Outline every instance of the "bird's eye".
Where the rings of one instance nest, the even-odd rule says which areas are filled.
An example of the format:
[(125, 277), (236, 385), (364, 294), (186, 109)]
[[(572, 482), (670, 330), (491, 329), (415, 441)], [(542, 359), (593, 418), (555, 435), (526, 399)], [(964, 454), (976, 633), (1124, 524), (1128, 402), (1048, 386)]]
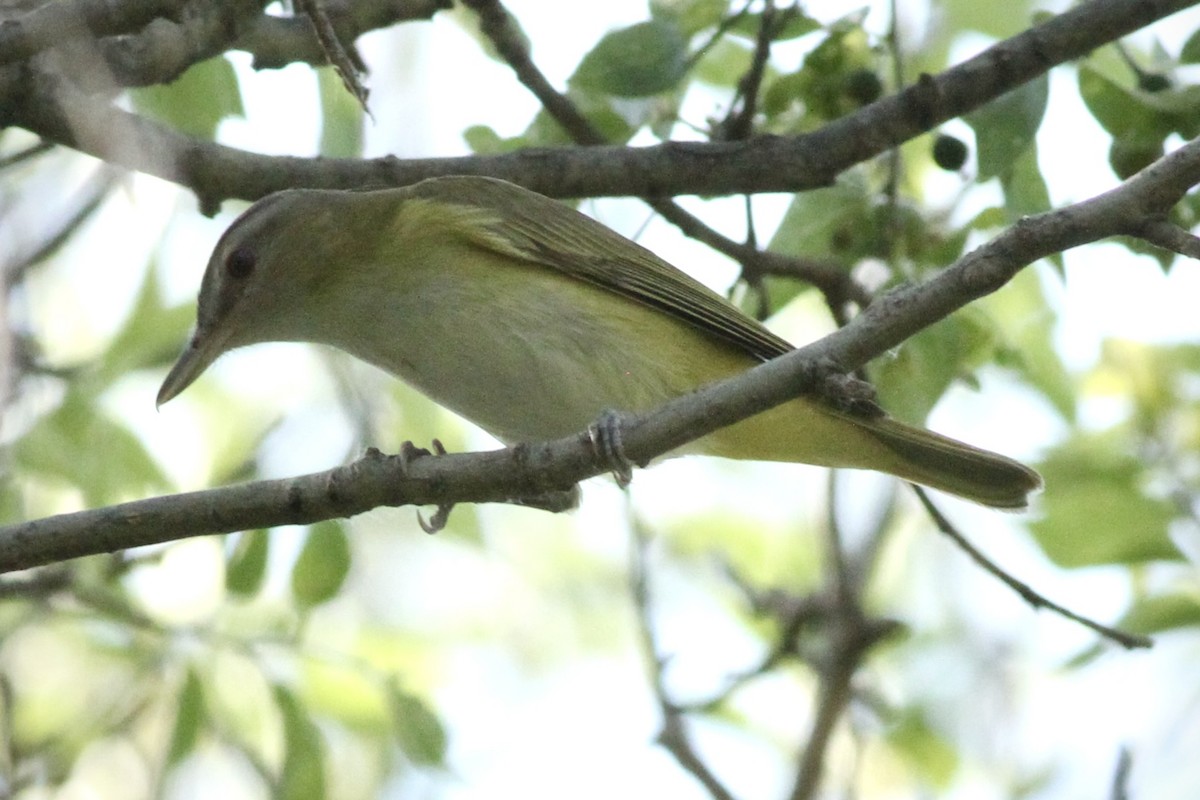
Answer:
[(244, 279), (250, 275), (256, 265), (256, 255), (249, 247), (239, 247), (227, 255), (225, 262), (225, 270), (227, 275), (235, 279)]

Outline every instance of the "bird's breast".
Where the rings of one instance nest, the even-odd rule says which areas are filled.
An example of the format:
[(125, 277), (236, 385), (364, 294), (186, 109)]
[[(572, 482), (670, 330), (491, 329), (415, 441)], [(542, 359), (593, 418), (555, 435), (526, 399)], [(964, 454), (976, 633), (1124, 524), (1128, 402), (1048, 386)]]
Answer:
[(748, 356), (658, 310), (544, 267), (506, 263), (500, 264), (475, 263), (466, 270), (433, 272), (395, 297), (376, 296), (373, 307), (357, 309), (345, 318), (345, 330), (332, 333), (330, 343), (386, 370), (506, 442), (545, 440), (581, 431), (605, 410), (641, 411), (754, 364)]

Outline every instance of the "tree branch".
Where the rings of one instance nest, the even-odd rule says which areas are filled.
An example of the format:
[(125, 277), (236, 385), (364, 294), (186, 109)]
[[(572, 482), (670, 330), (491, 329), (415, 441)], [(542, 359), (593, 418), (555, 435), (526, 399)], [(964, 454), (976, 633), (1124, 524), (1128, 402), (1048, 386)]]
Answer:
[(97, 129), (74, 131), (62, 109), (80, 103), (79, 92), (41, 82), (32, 91), (26, 75), (9, 70), (0, 73), (0, 123), (19, 126), (97, 157), (189, 186), (201, 197), (207, 210), (225, 198), (255, 199), (273, 191), (295, 186), (330, 188), (401, 185), (442, 174), (477, 174), (505, 178), (552, 197), (713, 195), (802, 190), (830, 185), (839, 173), (995, 98), (1058, 65), (1195, 4), (1197, 0), (1092, 0), (985, 51), (936, 77), (926, 76), (904, 91), (871, 104), (812, 133), (793, 137), (760, 137), (742, 142), (696, 143), (671, 142), (644, 148), (609, 146), (534, 149), (490, 156), (402, 161), (393, 157), (370, 160), (305, 159), (256, 155), (184, 136), (160, 125), (109, 107), (87, 109), (86, 115), (102, 121)]
[(184, 7), (184, 0), (148, 0), (144, 2), (120, 2), (116, 0), (59, 0), (47, 2), (20, 16), (6, 20), (0, 27), (0, 65), (22, 61), (45, 49), (61, 46), (68, 37), (94, 36), (98, 37), (130, 32), (140, 28), (159, 17), (176, 18)]
[(999, 567), (969, 541), (932, 502), (923, 488), (916, 487), (918, 497), (938, 530), (952, 540), (956, 546), (982, 569), (1006, 585), (1035, 609), (1046, 609), (1085, 627), (1127, 649), (1150, 648), (1154, 643), (1148, 636), (1133, 634), (1105, 625), (1070, 610), (1050, 600)]
[[(25, 568), (68, 558), (201, 535), (276, 525), (306, 523), (360, 513), (380, 505), (442, 505), (459, 502), (493, 502), (563, 490), (584, 479), (610, 470), (610, 465), (586, 432), (561, 439), (491, 452), (420, 458), (412, 462), (372, 455), (346, 467), (302, 477), (157, 498), (0, 527), (0, 571)], [(1061, 250), (1126, 231), (1137, 215), (1160, 216), (1200, 179), (1200, 140), (1194, 140), (1118, 187), (1091, 200), (1023, 220), (924, 283), (896, 290), (871, 304), (847, 326), (818, 341), (739, 375), (676, 399), (653, 412), (624, 417), (622, 439), (627, 457), (642, 465), (697, 438), (779, 404), (815, 387), (829, 360), (850, 371), (899, 344), (918, 331), (976, 299), (1000, 288), (1026, 265)]]
[[(741, 244), (720, 233), (670, 199), (656, 196), (642, 196), (643, 201), (688, 236), (737, 261), (741, 266), (743, 275), (753, 278), (769, 273), (787, 274), (810, 283), (822, 291), (832, 308), (841, 308), (848, 300), (864, 306), (871, 300), (868, 294), (840, 265), (761, 251), (750, 244)], [(573, 140), (582, 145), (594, 146), (606, 144), (605, 138), (567, 95), (557, 91), (533, 61), (527, 42), (519, 34), (519, 28), (500, 0), (463, 0), (479, 16), (481, 29), (520, 81), (538, 100), (547, 112)], [(760, 50), (765, 52), (776, 25), (765, 20), (760, 35)], [(743, 89), (757, 91), (757, 79), (743, 79)], [(746, 100), (748, 108), (754, 108), (754, 100)]]
[(662, 717), (662, 725), (656, 740), (677, 762), (703, 786), (714, 800), (735, 800), (734, 795), (712, 771), (700, 756), (693, 745), (686, 726), (685, 710), (672, 700), (666, 685), (665, 672), (667, 658), (660, 650), (652, 619), (648, 559), (649, 534), (641, 520), (631, 517), (630, 574), (630, 585), (641, 649), (649, 670), (651, 686)]
[[(262, 15), (236, 39), (231, 48), (252, 53), (254, 69), (280, 68), (292, 63), (322, 64), (325, 59), (322, 49), (309, 28), (306, 20), (296, 17), (279, 17)], [(388, 27), (396, 23), (431, 19), (435, 13), (453, 8), (453, 0), (356, 0), (348, 5), (328, 8), (328, 17), (340, 41), (351, 42), (364, 33)]]

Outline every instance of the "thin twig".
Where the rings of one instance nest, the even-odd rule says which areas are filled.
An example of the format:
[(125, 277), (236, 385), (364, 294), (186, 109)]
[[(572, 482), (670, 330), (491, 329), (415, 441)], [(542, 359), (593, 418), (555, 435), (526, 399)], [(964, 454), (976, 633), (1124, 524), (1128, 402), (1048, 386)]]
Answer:
[(365, 66), (352, 48), (348, 49), (344, 46), (326, 12), (323, 0), (295, 0), (296, 6), (311, 21), (314, 33), (329, 62), (334, 68), (348, 92), (352, 94), (366, 113), (371, 115), (367, 103), (368, 91), (360, 79), (360, 74), (365, 71)]
[(1130, 750), (1126, 747), (1122, 747), (1119, 752), (1111, 783), (1110, 800), (1129, 800), (1128, 783), (1132, 765), (1132, 756)]
[(631, 593), (642, 651), (650, 671), (651, 685), (664, 721), (657, 740), (685, 770), (700, 782), (715, 800), (734, 800), (734, 795), (707, 766), (695, 750), (687, 734), (683, 710), (670, 699), (665, 680), (666, 658), (660, 653), (651, 616), (647, 550), (649, 542), (649, 535), (642, 522), (633, 515), (628, 514), (631, 535), (629, 572)]
[[(660, 197), (642, 197), (646, 203), (685, 234), (738, 261), (745, 275), (786, 274), (808, 281), (823, 292), (832, 306), (851, 301), (864, 305), (870, 297), (842, 268), (815, 260), (795, 259), (777, 253), (765, 252), (737, 242), (721, 234), (671, 200)], [(481, 29), (520, 81), (538, 100), (555, 121), (579, 144), (595, 146), (607, 144), (607, 140), (579, 110), (570, 98), (556, 90), (532, 60), (526, 41), (520, 36), (510, 14), (500, 0), (463, 0), (479, 16)]]
[(1149, 243), (1175, 253), (1191, 258), (1200, 259), (1200, 239), (1186, 230), (1164, 218), (1158, 217), (1145, 218), (1140, 224), (1134, 224), (1133, 230), (1135, 235)]
[(1045, 608), (1065, 618), (1075, 622), (1128, 649), (1149, 648), (1154, 644), (1149, 637), (1130, 633), (1104, 625), (1074, 612), (1050, 600), (998, 566), (972, 544), (966, 538), (933, 503), (923, 488), (914, 485), (917, 496), (938, 529), (947, 536), (969, 557), (979, 566), (1005, 584), (1035, 609)]
[(716, 127), (713, 136), (714, 140), (733, 141), (749, 138), (753, 133), (753, 124), (758, 105), (758, 99), (774, 39), (797, 11), (794, 5), (779, 14), (772, 0), (768, 0), (760, 16), (760, 25), (750, 66), (738, 82), (736, 93), (727, 115)]
[(20, 255), (10, 262), (0, 265), (0, 291), (6, 294), (9, 288), (18, 283), (30, 268), (46, 259), (66, 243), (71, 237), (101, 206), (124, 173), (104, 164), (91, 178), (88, 185), (81, 193), (82, 197), (68, 217), (59, 224), (54, 232), (30, 251)]
[(0, 170), (3, 170), (47, 152), (57, 147), (56, 143), (46, 140), (42, 140), (24, 149), (0, 158)]
[(852, 681), (867, 653), (873, 646), (893, 633), (899, 627), (895, 621), (867, 617), (861, 606), (861, 599), (854, 591), (839, 597), (834, 607), (834, 614), (825, 627), (829, 637), (828, 651), (818, 669), (817, 707), (808, 733), (800, 751), (795, 779), (789, 800), (811, 800), (820, 788), (827, 751), (837, 725), (852, 696)]

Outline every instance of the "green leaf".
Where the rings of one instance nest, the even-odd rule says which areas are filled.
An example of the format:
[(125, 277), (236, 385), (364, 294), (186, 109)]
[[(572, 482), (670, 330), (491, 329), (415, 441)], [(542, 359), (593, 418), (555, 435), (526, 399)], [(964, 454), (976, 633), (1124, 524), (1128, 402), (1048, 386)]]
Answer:
[(292, 594), (300, 605), (307, 607), (315, 606), (334, 597), (342, 587), (351, 565), (351, 554), (348, 538), (341, 524), (335, 521), (325, 521), (313, 525), (308, 531), (305, 543), (292, 570)]
[(1019, 33), (1026, 29), (1030, 16), (1031, 0), (1015, 0), (1011, 2), (980, 2), (980, 0), (942, 0), (938, 5), (939, 22), (938, 27), (948, 31), (958, 32), (964, 29), (978, 31), (996, 39), (1006, 39)]
[(998, 347), (995, 357), (997, 363), (1014, 371), (1049, 401), (1065, 420), (1071, 421), (1075, 419), (1077, 386), (1063, 362), (1054, 342), (1054, 333), (1059, 318), (1053, 310), (1053, 302), (1047, 297), (1041, 276), (1033, 268), (1020, 271), (1002, 291), (996, 292), (981, 300), (974, 306), (986, 313), (998, 335)]
[(896, 725), (888, 733), (887, 740), (892, 747), (907, 756), (908, 760), (935, 789), (947, 789), (959, 766), (958, 754), (946, 739), (933, 730), (919, 710), (911, 710), (904, 713)]
[[(787, 19), (772, 40), (778, 42), (795, 39), (822, 28), (821, 23), (799, 11), (796, 5), (790, 5), (783, 9), (778, 9), (774, 12), (777, 20), (782, 14), (787, 14)], [(760, 35), (762, 27), (762, 13), (757, 13), (742, 14), (734, 25), (730, 26), (730, 32), (739, 34), (756, 41)]]
[[(1050, 199), (1048, 189), (1038, 163), (1038, 151), (1036, 145), (1031, 145), (1015, 158), (1008, 171), (1001, 179), (1001, 184), (1005, 194), (1006, 208), (1014, 219), (1050, 210)], [(1062, 258), (1060, 253), (1048, 258), (1062, 272)]]
[(82, 491), (87, 506), (98, 507), (166, 488), (167, 480), (140, 440), (122, 424), (105, 415), (96, 405), (95, 399), (74, 388), (68, 393), (59, 407), (39, 420), (30, 431), (15, 442), (13, 448), (16, 463), (31, 472), (61, 480)]
[(269, 552), (270, 537), (265, 530), (254, 530), (241, 533), (227, 561), (225, 587), (230, 593), (245, 597), (256, 594), (261, 588), (265, 575)]
[(408, 757), (420, 765), (436, 766), (444, 764), (447, 741), (446, 733), (438, 717), (421, 698), (405, 691), (394, 681), (389, 684), (389, 696), (398, 743)]
[(871, 210), (871, 199), (862, 186), (850, 181), (843, 181), (831, 187), (800, 193), (794, 196), (770, 243), (770, 249), (787, 255), (828, 259), (833, 258), (852, 265), (867, 249), (858, 244)]
[(492, 127), (485, 125), (475, 125), (467, 128), (463, 134), (463, 139), (474, 153), (482, 155), (492, 155), (519, 150), (525, 145), (521, 137), (502, 138)]
[(163, 304), (156, 265), (152, 263), (147, 269), (133, 305), (121, 329), (112, 340), (95, 375), (102, 387), (133, 370), (164, 366), (172, 362), (179, 352), (180, 344), (195, 320), (195, 305), (191, 302), (169, 307)]
[(1180, 64), (1191, 64), (1200, 63), (1200, 28), (1192, 33), (1183, 46), (1180, 53), (1179, 60)]
[(322, 129), (319, 149), (322, 156), (334, 158), (361, 158), (363, 145), (363, 123), (364, 111), (359, 101), (345, 86), (334, 68), (325, 67), (317, 70), (318, 87), (322, 111)]
[(585, 90), (620, 97), (643, 97), (671, 90), (683, 77), (687, 68), (687, 39), (678, 25), (668, 19), (655, 19), (608, 33), (581, 61), (570, 81), (573, 86)]
[(205, 706), (202, 683), (194, 670), (188, 668), (178, 696), (176, 715), (167, 760), (167, 765), (174, 765), (193, 751), (205, 718)]
[(716, 87), (733, 88), (750, 67), (753, 57), (753, 50), (741, 41), (728, 38), (722, 38), (709, 48), (697, 62), (692, 73), (695, 79)]
[(1088, 109), (1107, 132), (1130, 148), (1147, 149), (1161, 145), (1165, 138), (1175, 132), (1189, 139), (1200, 133), (1200, 86), (1187, 86), (1163, 91), (1149, 92), (1137, 88), (1125, 86), (1104, 74), (1089, 63), (1079, 67), (1079, 91)]
[(1121, 619), (1116, 627), (1135, 633), (1150, 634), (1174, 629), (1195, 627), (1200, 626), (1200, 598), (1193, 592), (1178, 592), (1143, 598), (1136, 601)]
[(293, 694), (283, 686), (275, 686), (274, 691), (275, 700), (281, 713), (284, 728), (285, 748), (284, 761), (278, 785), (274, 797), (280, 800), (325, 800), (325, 778), (324, 757), (320, 735), (318, 729)]
[[(869, 199), (860, 186), (847, 180), (828, 188), (801, 193), (794, 196), (769, 245), (769, 249), (790, 256), (816, 259), (849, 265), (855, 264), (864, 249), (859, 238), (869, 229), (864, 220), (870, 215)], [(766, 282), (769, 308), (779, 309), (807, 287), (796, 280), (775, 280), (768, 278)]]
[(688, 36), (718, 25), (729, 12), (729, 0), (650, 0), (650, 11), (652, 18), (665, 20), (674, 23)]
[(983, 181), (992, 177), (1008, 175), (1014, 164), (1032, 145), (1045, 113), (1048, 99), (1048, 77), (1043, 75), (1007, 93), (965, 116), (965, 120), (975, 131), (979, 180)]
[(195, 64), (169, 85), (131, 89), (131, 96), (134, 108), (141, 113), (154, 117), (188, 134), (205, 139), (214, 140), (218, 124), (227, 117), (244, 115), (240, 90), (235, 71), (231, 63), (222, 56)]
[(893, 357), (872, 362), (871, 376), (878, 389), (880, 402), (890, 413), (900, 419), (919, 425), (953, 382), (968, 376), (991, 356), (995, 339), (989, 321), (977, 310), (967, 307), (905, 341)]
[(1143, 465), (1140, 460), (1124, 452), (1119, 430), (1102, 434), (1078, 435), (1059, 446), (1039, 467), (1048, 488), (1042, 499), (1043, 517), (1029, 526), (1041, 549), (1056, 563), (1067, 568), (1106, 564), (1136, 564), (1157, 560), (1182, 560), (1182, 555), (1168, 535), (1168, 527), (1175, 515), (1174, 505), (1166, 500), (1147, 496), (1142, 489)]

